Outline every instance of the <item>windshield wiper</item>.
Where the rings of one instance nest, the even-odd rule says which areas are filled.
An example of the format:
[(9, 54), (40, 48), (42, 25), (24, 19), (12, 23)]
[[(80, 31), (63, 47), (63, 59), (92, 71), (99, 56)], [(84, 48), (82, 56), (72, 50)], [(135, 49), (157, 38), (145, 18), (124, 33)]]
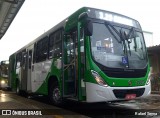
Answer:
[[(135, 28), (133, 26), (128, 34), (127, 39), (129, 39), (134, 38), (134, 42), (135, 46), (134, 47), (136, 52), (137, 50), (137, 44), (136, 40), (134, 36), (135, 36)], [(128, 42), (129, 44), (129, 41)]]
[[(125, 41), (125, 40), (129, 41), (127, 39), (127, 35), (125, 33), (121, 28), (119, 32), (111, 23), (107, 22), (105, 22), (105, 24), (107, 28), (109, 31), (117, 41), (117, 42), (122, 44), (123, 47), (124, 57), (127, 58), (128, 61), (128, 56), (127, 47)], [(129, 63), (127, 61), (126, 65), (127, 69), (129, 67)], [(117, 35), (118, 36), (120, 40), (118, 40)], [(130, 47), (129, 45), (129, 49), (130, 51)], [(117, 36), (115, 35), (116, 32)], [(131, 55), (131, 52), (130, 53)]]
[(128, 34), (127, 39), (130, 39), (131, 35), (134, 35), (134, 28), (133, 26)]
[[(116, 33), (120, 37), (120, 33), (117, 31), (117, 29), (114, 28), (114, 26), (112, 26), (109, 22), (105, 22), (105, 24), (107, 28), (109, 31), (117, 41), (118, 43), (121, 43), (121, 40), (118, 40), (117, 36), (115, 35), (112, 30), (114, 30)], [(111, 26), (109, 27), (109, 26)], [(110, 28), (110, 27), (112, 27)], [(112, 30), (111, 29), (112, 28)]]
[[(127, 38), (126, 34), (124, 34), (124, 33), (121, 28), (119, 32), (111, 23), (107, 22), (105, 22), (105, 24), (106, 26), (109, 31), (117, 41), (118, 43), (122, 43), (124, 50), (123, 50), (125, 55), (127, 55), (127, 48), (125, 42), (125, 41)], [(116, 36), (113, 32), (113, 31), (118, 35)], [(118, 36), (119, 36), (120, 40), (118, 40), (117, 36)], [(112, 29), (112, 30), (111, 31), (111, 29)], [(125, 36), (124, 37), (124, 35), (125, 35)], [(129, 47), (130, 49), (130, 46)], [(130, 53), (131, 55), (131, 52)]]
[[(124, 50), (123, 50), (125, 55), (128, 55), (127, 48), (125, 41), (126, 40), (126, 36), (123, 30), (121, 28), (120, 31), (120, 38), (123, 44)], [(130, 47), (130, 46), (129, 45), (129, 47)]]
[(131, 54), (130, 45), (131, 41), (129, 41), (129, 39), (126, 33), (126, 32), (121, 29), (120, 32), (122, 36), (122, 39), (124, 39), (124, 43), (125, 43), (125, 39), (126, 40), (128, 44), (128, 48), (130, 56), (131, 56)]

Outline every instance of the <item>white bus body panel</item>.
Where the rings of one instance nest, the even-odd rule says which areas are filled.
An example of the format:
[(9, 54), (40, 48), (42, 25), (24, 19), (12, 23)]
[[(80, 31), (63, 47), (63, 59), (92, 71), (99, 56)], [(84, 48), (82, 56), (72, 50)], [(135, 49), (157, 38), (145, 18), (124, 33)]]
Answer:
[(151, 88), (150, 84), (144, 86), (134, 87), (107, 87), (101, 86), (97, 84), (86, 82), (86, 94), (87, 102), (103, 102), (112, 101), (121, 100), (125, 100), (123, 99), (117, 99), (114, 94), (113, 91), (115, 89), (120, 89), (118, 90), (124, 89), (128, 90), (133, 89), (145, 88), (145, 90), (142, 96), (140, 97), (143, 97), (148, 96), (151, 92)]
[(43, 83), (44, 81), (45, 83), (45, 80), (49, 71), (50, 71), (51, 65), (51, 60), (47, 60), (42, 62), (36, 63), (33, 65), (32, 66), (33, 69), (32, 73), (31, 77), (32, 75), (31, 79), (32, 77), (31, 82), (32, 88), (32, 92), (36, 92), (38, 89)]

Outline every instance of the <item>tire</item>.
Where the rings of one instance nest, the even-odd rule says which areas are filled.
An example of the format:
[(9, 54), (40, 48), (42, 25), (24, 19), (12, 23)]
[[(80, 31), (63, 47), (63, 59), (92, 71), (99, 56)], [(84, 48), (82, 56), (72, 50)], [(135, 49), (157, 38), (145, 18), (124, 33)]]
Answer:
[(58, 106), (62, 105), (62, 101), (63, 103), (60, 90), (57, 82), (55, 84), (51, 84), (49, 90), (49, 98), (51, 103)]

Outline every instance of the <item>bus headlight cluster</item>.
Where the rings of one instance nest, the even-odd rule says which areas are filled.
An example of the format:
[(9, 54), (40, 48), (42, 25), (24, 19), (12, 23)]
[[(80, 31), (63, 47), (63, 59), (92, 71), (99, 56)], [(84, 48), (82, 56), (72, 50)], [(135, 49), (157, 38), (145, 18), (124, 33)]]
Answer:
[(100, 76), (96, 71), (91, 70), (91, 72), (97, 83), (102, 86), (108, 86), (106, 83)]

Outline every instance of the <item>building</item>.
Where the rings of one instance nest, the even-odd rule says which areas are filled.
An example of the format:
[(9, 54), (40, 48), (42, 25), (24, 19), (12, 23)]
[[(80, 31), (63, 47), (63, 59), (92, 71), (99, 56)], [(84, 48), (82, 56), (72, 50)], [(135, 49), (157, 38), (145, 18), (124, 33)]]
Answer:
[(147, 48), (148, 52), (149, 59), (150, 63), (151, 70), (151, 74), (150, 78), (151, 76), (150, 80), (151, 78), (152, 91), (157, 92), (159, 92), (160, 94), (160, 45), (155, 45), (157, 46), (152, 46)]
[(143, 31), (145, 42), (147, 47), (153, 46), (153, 33), (148, 31)]

